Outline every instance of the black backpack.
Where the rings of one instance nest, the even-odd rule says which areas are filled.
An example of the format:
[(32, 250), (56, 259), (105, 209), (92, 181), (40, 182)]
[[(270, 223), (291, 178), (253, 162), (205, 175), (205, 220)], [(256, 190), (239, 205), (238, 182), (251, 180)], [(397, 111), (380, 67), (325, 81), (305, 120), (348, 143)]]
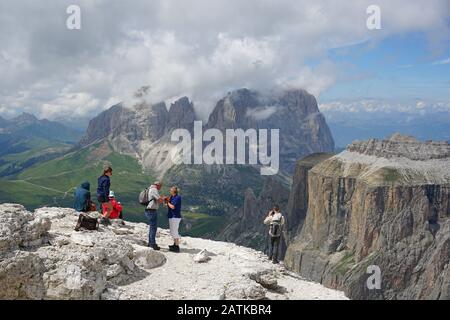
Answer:
[(90, 217), (83, 213), (80, 213), (77, 224), (75, 228), (75, 231), (79, 231), (82, 228), (89, 230), (98, 230), (99, 226), (99, 223), (97, 219), (95, 218)]

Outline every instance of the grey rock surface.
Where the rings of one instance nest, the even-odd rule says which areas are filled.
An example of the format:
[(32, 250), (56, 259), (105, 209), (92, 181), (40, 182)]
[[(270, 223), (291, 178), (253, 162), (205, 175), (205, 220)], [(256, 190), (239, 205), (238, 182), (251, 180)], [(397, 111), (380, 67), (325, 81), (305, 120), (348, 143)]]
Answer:
[[(271, 299), (282, 299), (289, 298), (282, 294), (268, 292), (257, 282), (246, 276), (249, 270), (271, 273), (275, 272), (280, 274), (279, 280), (289, 289), (290, 297), (299, 299), (312, 296), (319, 296), (325, 299), (346, 299), (342, 292), (327, 289), (318, 284), (310, 283), (284, 275), (282, 266), (275, 267), (263, 258), (258, 252), (232, 244), (193, 238), (183, 238), (181, 252), (173, 253), (166, 249), (172, 241), (168, 230), (158, 230), (158, 242), (164, 248), (158, 252), (145, 247), (148, 229), (147, 225), (126, 222), (125, 226), (115, 222), (107, 227), (101, 226), (98, 231), (73, 231), (78, 216), (74, 210), (61, 208), (41, 208), (32, 213), (27, 211), (23, 206), (12, 204), (0, 204), (1, 245), (0, 250), (0, 299), (103, 299), (107, 300), (126, 299), (209, 299), (213, 298), (260, 299), (271, 293)], [(207, 263), (197, 264), (193, 258), (200, 252), (199, 248), (205, 249), (203, 254), (214, 257)], [(117, 228), (126, 228), (129, 232), (124, 235), (113, 231)], [(270, 279), (261, 279), (259, 283), (270, 284)]]
[[(386, 153), (392, 154), (392, 145), (388, 143), (375, 146), (376, 155), (369, 155), (366, 148), (360, 153), (348, 150), (337, 156), (324, 160), (308, 171), (308, 209), (302, 228), (289, 245), (285, 259), (286, 268), (297, 272), (304, 278), (321, 283), (329, 287), (344, 290), (350, 298), (361, 299), (449, 299), (450, 223), (450, 185), (449, 172), (437, 176), (431, 174), (425, 160), (406, 160), (399, 170), (399, 163), (404, 157), (399, 155), (384, 157)], [(420, 143), (413, 139), (396, 136), (393, 141), (401, 146), (394, 150), (408, 150), (412, 145), (419, 150), (433, 146), (432, 142)], [(370, 265), (380, 267), (382, 279), (381, 289), (369, 289), (366, 282), (370, 275), (367, 270)], [(449, 162), (445, 149), (431, 156), (442, 162)], [(370, 141), (358, 145), (373, 145)], [(438, 169), (445, 171), (445, 166)]]
[[(301, 157), (316, 152), (332, 152), (334, 148), (334, 142), (329, 129), (323, 116), (320, 112), (315, 97), (303, 90), (294, 90), (265, 94), (245, 89), (241, 89), (232, 92), (218, 102), (204, 127), (206, 129), (215, 128), (225, 133), (225, 129), (280, 129), (280, 159), (281, 169), (286, 172), (292, 173), (295, 167), (296, 160)], [(186, 97), (182, 97), (167, 107), (165, 103), (150, 105), (142, 101), (133, 106), (126, 107), (122, 104), (116, 105), (105, 111), (90, 121), (86, 134), (79, 143), (80, 148), (99, 141), (108, 141), (115, 151), (136, 157), (146, 169), (151, 169), (162, 175), (174, 165), (169, 154), (174, 147), (170, 140), (174, 129), (182, 128), (192, 132), (196, 117), (193, 103)]]

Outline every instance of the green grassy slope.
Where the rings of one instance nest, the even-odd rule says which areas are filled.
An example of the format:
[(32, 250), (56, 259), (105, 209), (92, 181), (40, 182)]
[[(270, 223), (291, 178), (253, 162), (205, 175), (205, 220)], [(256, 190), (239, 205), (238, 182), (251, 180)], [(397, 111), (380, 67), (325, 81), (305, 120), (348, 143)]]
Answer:
[(39, 138), (20, 138), (14, 139), (8, 135), (0, 135), (0, 177), (3, 177), (15, 174), (37, 163), (49, 160), (67, 152), (72, 145), (56, 141)]
[[(98, 177), (101, 173), (105, 163), (111, 164), (114, 170), (111, 180), (111, 188), (116, 194), (118, 200), (123, 204), (125, 219), (134, 222), (145, 222), (144, 209), (137, 200), (140, 191), (151, 184), (156, 179), (152, 173), (144, 173), (140, 164), (132, 157), (112, 152), (112, 148), (106, 143), (101, 143), (70, 153), (58, 158), (29, 167), (18, 174), (7, 179), (0, 179), (0, 202), (11, 202), (23, 204), (30, 210), (44, 206), (53, 206), (72, 207), (74, 189), (85, 181), (89, 181), (91, 185), (91, 195), (95, 198)], [(206, 166), (177, 166), (168, 171), (163, 180), (165, 184), (161, 193), (167, 195), (170, 185), (178, 185), (183, 199), (184, 220), (180, 232), (184, 235), (212, 238), (225, 226), (230, 217), (224, 213), (234, 212), (237, 208), (242, 206), (245, 190), (251, 186), (258, 195), (263, 185), (263, 178), (256, 169), (247, 166), (224, 166), (213, 168)], [(166, 216), (167, 208), (162, 206), (159, 213), (160, 218), (159, 225), (163, 227), (168, 227), (168, 222)]]
[(137, 201), (137, 197), (141, 189), (150, 184), (155, 179), (149, 174), (144, 174), (137, 160), (129, 156), (112, 153), (100, 158), (90, 159), (97, 146), (89, 147), (50, 161), (36, 165), (25, 170), (12, 179), (0, 181), (0, 202), (14, 202), (23, 204), (30, 210), (46, 205), (71, 207), (73, 203), (73, 190), (84, 181), (89, 181), (91, 185), (91, 193), (94, 198), (97, 185), (97, 179), (101, 172), (105, 163), (111, 164), (114, 169), (111, 188), (116, 192), (118, 198), (123, 204), (126, 209), (124, 212), (131, 221), (144, 221), (141, 207)]

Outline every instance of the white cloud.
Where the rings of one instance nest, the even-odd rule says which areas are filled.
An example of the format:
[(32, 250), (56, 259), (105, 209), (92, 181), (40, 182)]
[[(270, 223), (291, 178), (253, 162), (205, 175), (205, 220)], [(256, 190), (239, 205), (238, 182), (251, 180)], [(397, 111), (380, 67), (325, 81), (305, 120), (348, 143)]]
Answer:
[[(450, 12), (448, 0), (421, 1), (393, 0), (378, 0), (382, 12), (383, 30), (374, 33), (366, 28), (366, 9), (373, 1), (366, 0), (357, 2), (328, 0), (315, 1), (281, 0), (199, 0), (183, 1), (169, 0), (149, 1), (63, 0), (52, 3), (20, 0), (3, 0), (0, 4), (0, 43), (0, 74), (8, 76), (0, 78), (0, 113), (9, 115), (22, 110), (31, 111), (39, 116), (53, 118), (68, 117), (87, 117), (122, 100), (128, 101), (134, 91), (144, 85), (151, 85), (148, 99), (155, 102), (186, 94), (192, 98), (200, 115), (204, 117), (213, 109), (213, 102), (230, 90), (242, 87), (261, 89), (277, 86), (288, 87), (302, 87), (317, 95), (335, 84), (339, 71), (337, 66), (326, 59), (326, 50), (357, 44), (374, 45), (388, 35), (418, 31), (427, 33), (436, 52), (449, 36), (447, 21)], [(81, 7), (82, 30), (70, 31), (65, 28), (66, 7), (75, 3)], [(306, 59), (317, 59), (321, 61), (315, 68), (305, 64)]]
[(432, 65), (439, 65), (450, 64), (450, 56), (449, 58), (433, 62)]
[(251, 117), (256, 120), (260, 121), (268, 119), (270, 117), (279, 110), (279, 107), (275, 106), (269, 106), (265, 107), (252, 109), (248, 109), (246, 115), (246, 116)]
[(445, 113), (450, 113), (450, 101), (444, 102), (440, 101), (440, 102), (425, 101), (421, 100), (408, 102), (404, 101), (400, 102), (396, 101), (381, 100), (373, 99), (365, 99), (367, 100), (345, 101), (333, 101), (319, 104), (319, 108), (323, 113), (331, 115), (335, 114), (358, 113), (364, 114), (377, 113), (394, 113), (417, 114), (418, 112), (422, 112), (422, 114), (430, 113), (430, 114), (442, 112)]

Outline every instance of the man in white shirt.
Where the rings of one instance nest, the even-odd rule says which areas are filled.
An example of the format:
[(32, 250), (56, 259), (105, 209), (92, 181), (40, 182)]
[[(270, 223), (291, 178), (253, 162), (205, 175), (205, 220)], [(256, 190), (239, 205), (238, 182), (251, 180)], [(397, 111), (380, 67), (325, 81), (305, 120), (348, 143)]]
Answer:
[(274, 264), (278, 264), (278, 253), (282, 232), (282, 227), (285, 222), (284, 218), (280, 211), (279, 205), (275, 205), (273, 210), (269, 212), (268, 216), (265, 218), (264, 223), (265, 225), (269, 225), (270, 247), (268, 257), (269, 255), (269, 260), (272, 260)]

